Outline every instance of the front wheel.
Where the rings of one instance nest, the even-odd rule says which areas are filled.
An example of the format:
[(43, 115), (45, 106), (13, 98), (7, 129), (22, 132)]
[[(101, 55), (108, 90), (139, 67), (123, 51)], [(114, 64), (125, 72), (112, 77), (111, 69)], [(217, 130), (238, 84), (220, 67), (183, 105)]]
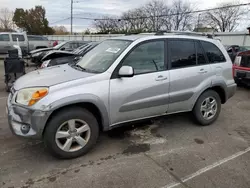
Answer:
[(209, 91), (205, 91), (198, 99), (193, 109), (193, 114), (195, 119), (199, 124), (204, 126), (212, 124), (218, 117), (220, 113), (221, 109), (221, 101), (220, 97), (217, 92), (216, 92), (212, 90), (207, 90)]
[(59, 158), (69, 159), (78, 157), (83, 155), (89, 151), (95, 144), (98, 138), (99, 134), (99, 128), (98, 123), (96, 119), (93, 114), (86, 110), (81, 108), (68, 108), (59, 112), (51, 119), (46, 127), (44, 135), (44, 142), (51, 154)]

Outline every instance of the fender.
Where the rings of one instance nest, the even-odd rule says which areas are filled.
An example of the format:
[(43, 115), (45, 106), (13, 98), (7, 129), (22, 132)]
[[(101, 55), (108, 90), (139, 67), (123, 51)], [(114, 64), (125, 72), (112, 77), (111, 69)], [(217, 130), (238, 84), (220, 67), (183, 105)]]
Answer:
[(227, 101), (229, 97), (228, 94), (228, 87), (226, 83), (222, 80), (213, 80), (211, 88), (212, 87), (217, 87), (215, 86), (222, 88), (224, 92), (225, 98), (225, 103)]
[(98, 97), (94, 95), (90, 94), (79, 94), (77, 95), (69, 96), (55, 101), (49, 105), (43, 110), (45, 111), (49, 111), (50, 113), (50, 115), (56, 110), (62, 107), (69, 105), (86, 102), (94, 104), (99, 110), (101, 115), (102, 123), (104, 131), (105, 130), (109, 130), (109, 123), (110, 125), (109, 118), (109, 114), (107, 109), (105, 105), (102, 100)]

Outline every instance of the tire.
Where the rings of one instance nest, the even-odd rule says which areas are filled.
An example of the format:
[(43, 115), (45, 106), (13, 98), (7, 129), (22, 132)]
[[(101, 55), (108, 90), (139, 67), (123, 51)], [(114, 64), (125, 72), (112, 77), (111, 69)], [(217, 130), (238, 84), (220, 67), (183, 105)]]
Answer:
[[(99, 135), (99, 128), (98, 123), (94, 115), (87, 110), (79, 107), (72, 107), (70, 108), (66, 108), (58, 112), (48, 123), (45, 130), (43, 139), (46, 146), (51, 154), (57, 158), (66, 159), (76, 158), (85, 154), (95, 145)], [(89, 128), (88, 131), (78, 134), (78, 130), (81, 130), (76, 126), (80, 126), (83, 121), (84, 126), (87, 124)], [(62, 131), (67, 133), (67, 138), (63, 137), (63, 138), (56, 139), (56, 135), (59, 135), (58, 131), (62, 129), (66, 129)], [(74, 122), (77, 131), (74, 132), (69, 130), (69, 120)], [(70, 139), (72, 150), (70, 151), (66, 151), (62, 149)], [(79, 144), (76, 138), (79, 138), (80, 135), (82, 138), (86, 136), (84, 140), (85, 145), (83, 147)]]
[(7, 84), (6, 83), (5, 90), (6, 92), (10, 92), (10, 86)]
[[(208, 90), (203, 93), (202, 93), (196, 102), (196, 103), (193, 109), (193, 114), (194, 118), (198, 124), (202, 126), (206, 126), (212, 124), (218, 117), (220, 113), (221, 109), (221, 100), (219, 95), (216, 91), (212, 90)], [(213, 111), (208, 113), (210, 116), (211, 117), (204, 118), (206, 110), (201, 110), (203, 105), (203, 107), (206, 106), (206, 99), (210, 99), (208, 100), (211, 101), (211, 104), (214, 99), (216, 103), (216, 113), (215, 111), (214, 104), (207, 105), (211, 107), (210, 108), (208, 107), (204, 107), (208, 110)], [(211, 114), (214, 113), (213, 115)], [(209, 101), (208, 103), (210, 103)]]

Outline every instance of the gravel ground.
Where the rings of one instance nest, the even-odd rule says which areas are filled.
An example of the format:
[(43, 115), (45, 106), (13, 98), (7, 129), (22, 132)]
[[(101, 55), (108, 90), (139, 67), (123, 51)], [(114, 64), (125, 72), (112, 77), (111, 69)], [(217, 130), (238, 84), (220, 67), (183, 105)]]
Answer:
[[(120, 128), (106, 133), (102, 133), (96, 146), (91, 152), (84, 156), (73, 160), (58, 160), (50, 156), (40, 141), (25, 140), (12, 135), (9, 129), (6, 117), (5, 110), (6, 98), (7, 94), (4, 90), (3, 75), (4, 75), (2, 62), (0, 62), (1, 75), (0, 94), (0, 187), (3, 188), (62, 188), (66, 187), (75, 188), (81, 187), (106, 188), (212, 188), (245, 188), (250, 187), (250, 178), (249, 180), (250, 166), (250, 90), (245, 88), (238, 88), (236, 95), (222, 106), (222, 111), (219, 118), (213, 125), (205, 127), (196, 126), (188, 113), (173, 115), (124, 128)], [(35, 67), (29, 67), (30, 71)]]

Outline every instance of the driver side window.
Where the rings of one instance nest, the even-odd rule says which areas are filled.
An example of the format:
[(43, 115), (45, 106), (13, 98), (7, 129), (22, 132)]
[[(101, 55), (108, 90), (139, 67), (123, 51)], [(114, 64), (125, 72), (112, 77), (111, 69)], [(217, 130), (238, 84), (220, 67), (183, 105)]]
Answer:
[(164, 55), (164, 41), (156, 40), (158, 41), (150, 41), (146, 43), (141, 44), (134, 48), (132, 52), (127, 56), (123, 62), (123, 66), (129, 66), (133, 67), (135, 76), (137, 74), (150, 73), (165, 70)]

